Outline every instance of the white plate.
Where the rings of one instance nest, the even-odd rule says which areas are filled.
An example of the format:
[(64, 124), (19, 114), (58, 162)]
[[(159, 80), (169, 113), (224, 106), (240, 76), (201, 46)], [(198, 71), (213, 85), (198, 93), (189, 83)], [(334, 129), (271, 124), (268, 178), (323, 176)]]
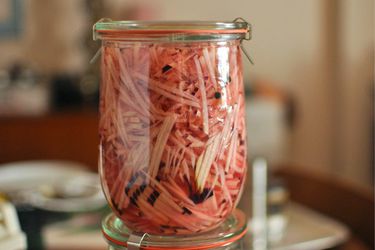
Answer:
[(22, 190), (29, 188), (32, 188), (41, 184), (55, 183), (57, 181), (87, 172), (86, 166), (81, 164), (67, 161), (46, 161), (28, 161), (9, 163), (0, 165), (0, 191), (5, 193)]
[(102, 192), (98, 174), (93, 173), (88, 171), (86, 166), (78, 163), (63, 161), (29, 161), (25, 162), (18, 162), (0, 165), (0, 192), (8, 194), (15, 203), (27, 203), (42, 209), (63, 212), (72, 212), (93, 210), (104, 206), (106, 202)]

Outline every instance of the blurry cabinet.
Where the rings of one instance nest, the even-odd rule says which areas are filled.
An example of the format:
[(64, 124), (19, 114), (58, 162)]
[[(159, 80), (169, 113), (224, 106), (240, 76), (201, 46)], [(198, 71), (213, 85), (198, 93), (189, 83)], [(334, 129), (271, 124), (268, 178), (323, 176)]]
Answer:
[(77, 161), (88, 165), (92, 170), (97, 171), (98, 147), (99, 142), (98, 137), (98, 114), (93, 111), (75, 111), (67, 113), (54, 113), (43, 116), (27, 117), (0, 117), (0, 163), (16, 161), (43, 159), (59, 159)]

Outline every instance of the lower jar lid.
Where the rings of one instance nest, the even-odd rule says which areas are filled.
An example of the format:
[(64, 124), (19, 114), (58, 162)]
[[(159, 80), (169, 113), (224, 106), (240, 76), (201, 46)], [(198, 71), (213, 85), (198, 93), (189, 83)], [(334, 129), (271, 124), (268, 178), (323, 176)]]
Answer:
[(123, 222), (112, 213), (105, 217), (102, 222), (102, 233), (110, 245), (128, 247), (133, 246), (132, 249), (153, 250), (181, 249), (188, 250), (193, 250), (213, 249), (227, 246), (240, 240), (245, 235), (247, 228), (245, 214), (237, 208), (219, 227), (208, 232), (182, 236), (165, 236), (137, 233), (133, 232), (125, 226)]

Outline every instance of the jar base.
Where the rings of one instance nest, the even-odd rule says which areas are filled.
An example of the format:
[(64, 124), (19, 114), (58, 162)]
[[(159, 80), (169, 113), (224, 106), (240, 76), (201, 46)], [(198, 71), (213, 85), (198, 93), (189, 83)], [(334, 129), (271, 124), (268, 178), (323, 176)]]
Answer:
[(102, 222), (102, 232), (109, 245), (114, 249), (127, 249), (128, 245), (133, 247), (132, 249), (197, 249), (239, 249), (229, 247), (232, 245), (234, 246), (240, 244), (238, 243), (246, 233), (247, 227), (245, 214), (237, 208), (219, 227), (207, 232), (196, 234), (183, 236), (179, 235), (169, 236), (151, 235), (146, 233), (134, 232), (125, 226), (123, 222), (112, 213), (111, 213), (104, 218)]

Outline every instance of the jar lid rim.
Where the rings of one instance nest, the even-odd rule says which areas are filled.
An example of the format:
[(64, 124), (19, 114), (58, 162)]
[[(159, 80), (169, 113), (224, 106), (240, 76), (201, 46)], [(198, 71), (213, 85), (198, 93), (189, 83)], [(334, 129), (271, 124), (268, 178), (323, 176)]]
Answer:
[(142, 20), (138, 21), (126, 20), (113, 21), (113, 20), (104, 18), (100, 20), (94, 24), (94, 30), (99, 32), (112, 30), (115, 31), (132, 32), (130, 31), (149, 32), (159, 32), (163, 31), (167, 33), (170, 32), (182, 31), (187, 32), (194, 32), (209, 31), (217, 33), (226, 33), (234, 30), (240, 33), (246, 33), (248, 28), (248, 23), (240, 21), (233, 22), (221, 21), (146, 21)]
[(97, 38), (112, 37), (122, 35), (126, 36), (131, 35), (154, 35), (158, 36), (179, 35), (183, 36), (190, 35), (197, 37), (198, 36), (213, 35), (236, 36), (236, 38), (244, 39), (248, 40), (250, 37), (251, 28), (250, 24), (240, 17), (231, 22), (223, 21), (143, 21), (145, 20), (137, 21), (114, 21), (107, 18), (103, 18), (94, 24), (93, 29), (93, 36), (95, 41)]

